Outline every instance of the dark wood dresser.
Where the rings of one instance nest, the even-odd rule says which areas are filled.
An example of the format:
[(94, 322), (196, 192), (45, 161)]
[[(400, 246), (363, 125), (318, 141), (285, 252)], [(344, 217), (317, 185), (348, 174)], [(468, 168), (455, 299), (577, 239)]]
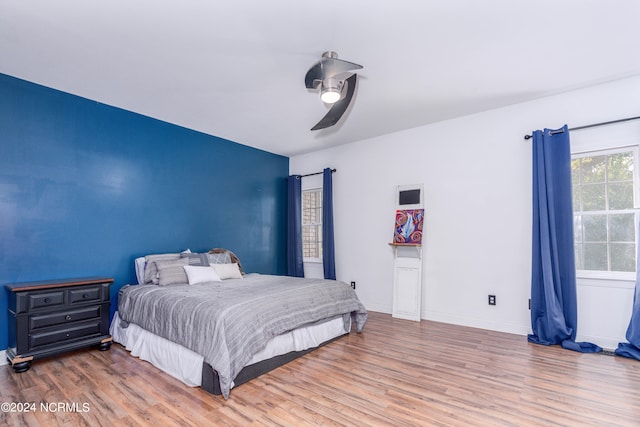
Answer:
[(110, 287), (114, 280), (106, 277), (84, 277), (80, 278), (6, 284), (5, 287), (8, 291), (9, 329), (9, 347), (6, 352), (7, 358), (11, 363), (15, 372), (23, 372), (29, 369), (32, 360), (47, 357), (82, 348), (97, 345), (100, 350), (109, 350), (113, 338), (109, 334)]

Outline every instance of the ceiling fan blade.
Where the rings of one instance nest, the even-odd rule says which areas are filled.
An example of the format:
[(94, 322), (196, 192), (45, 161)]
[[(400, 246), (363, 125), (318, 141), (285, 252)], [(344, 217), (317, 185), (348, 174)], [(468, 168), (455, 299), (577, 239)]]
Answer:
[(357, 74), (352, 74), (345, 82), (343, 89), (344, 96), (332, 106), (328, 113), (310, 130), (320, 130), (335, 125), (340, 119), (348, 107), (353, 97), (355, 91), (357, 79)]
[(312, 66), (308, 71), (305, 77), (305, 86), (309, 89), (316, 89), (324, 79), (349, 71), (363, 68), (361, 65), (335, 58), (325, 57)]

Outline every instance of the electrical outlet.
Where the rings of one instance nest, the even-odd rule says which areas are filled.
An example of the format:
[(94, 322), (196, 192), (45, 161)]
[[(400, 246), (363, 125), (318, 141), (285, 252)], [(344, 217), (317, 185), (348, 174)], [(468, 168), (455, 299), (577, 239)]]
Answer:
[(496, 305), (496, 296), (494, 295), (488, 295), (488, 304), (491, 305)]
[(355, 291), (356, 287), (356, 283), (355, 281), (351, 281), (351, 284), (350, 282), (352, 289), (354, 289)]

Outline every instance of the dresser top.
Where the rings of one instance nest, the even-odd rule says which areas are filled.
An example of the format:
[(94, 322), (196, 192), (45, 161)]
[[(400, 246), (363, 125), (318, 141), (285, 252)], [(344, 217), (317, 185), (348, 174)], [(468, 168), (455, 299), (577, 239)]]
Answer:
[(62, 287), (76, 286), (103, 283), (113, 283), (114, 279), (112, 278), (97, 276), (92, 276), (90, 277), (71, 278), (65, 279), (59, 279), (39, 281), (25, 282), (5, 284), (5, 288), (11, 291), (16, 292), (29, 290), (48, 289)]

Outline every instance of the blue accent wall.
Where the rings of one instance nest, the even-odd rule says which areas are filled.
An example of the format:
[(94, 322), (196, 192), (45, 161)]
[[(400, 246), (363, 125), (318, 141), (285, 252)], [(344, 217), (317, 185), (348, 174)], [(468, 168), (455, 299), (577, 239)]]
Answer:
[[(237, 254), (247, 272), (286, 274), (286, 177), (289, 171), (289, 158), (263, 151), (0, 74), (0, 284), (16, 282), (101, 275), (116, 279), (111, 291), (113, 312), (116, 306), (117, 291), (126, 283), (136, 283), (133, 260), (137, 257), (152, 253), (176, 252), (189, 248), (193, 251), (206, 251), (214, 247), (225, 247)], [(0, 350), (8, 346), (7, 292), (0, 289)]]

